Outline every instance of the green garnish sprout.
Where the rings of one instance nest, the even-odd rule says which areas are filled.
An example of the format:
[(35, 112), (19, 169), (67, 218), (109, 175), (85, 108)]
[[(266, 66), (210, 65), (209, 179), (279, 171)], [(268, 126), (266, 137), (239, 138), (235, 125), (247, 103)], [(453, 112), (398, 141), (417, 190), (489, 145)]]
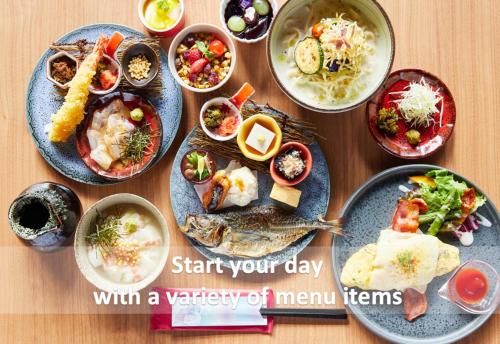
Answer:
[(127, 138), (123, 144), (124, 148), (121, 159), (126, 161), (130, 161), (134, 164), (139, 163), (144, 157), (147, 151), (148, 146), (152, 143), (152, 133), (148, 123), (145, 124), (145, 125), (134, 130), (131, 135)]
[(118, 217), (113, 215), (109, 216), (103, 218), (101, 214), (98, 211), (98, 215), (96, 227), (96, 231), (86, 236), (86, 239), (94, 246), (98, 248), (103, 252), (109, 252), (116, 243), (121, 236), (119, 232), (119, 225), (120, 221)]

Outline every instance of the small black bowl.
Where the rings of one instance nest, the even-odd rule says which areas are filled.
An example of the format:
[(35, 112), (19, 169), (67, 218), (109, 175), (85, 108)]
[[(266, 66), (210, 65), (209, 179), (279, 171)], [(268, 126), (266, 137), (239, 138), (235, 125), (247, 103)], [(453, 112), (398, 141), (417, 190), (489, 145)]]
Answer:
[[(130, 46), (124, 51), (122, 59), (122, 64), (123, 74), (128, 82), (133, 86), (138, 88), (142, 88), (148, 85), (157, 75), (159, 71), (159, 60), (158, 56), (154, 50), (148, 45), (144, 43), (137, 43)], [(148, 59), (151, 64), (150, 69), (146, 78), (139, 80), (132, 78), (128, 70), (128, 66), (131, 60), (135, 57), (140, 55), (143, 55)]]

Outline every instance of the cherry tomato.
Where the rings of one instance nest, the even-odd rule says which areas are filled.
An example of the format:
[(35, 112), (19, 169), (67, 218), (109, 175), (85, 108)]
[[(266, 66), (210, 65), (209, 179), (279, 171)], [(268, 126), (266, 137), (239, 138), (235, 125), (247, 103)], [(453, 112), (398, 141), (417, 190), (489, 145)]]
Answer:
[(226, 49), (225, 45), (221, 41), (216, 39), (211, 42), (209, 46), (209, 51), (213, 53), (216, 57), (219, 57), (223, 55)]
[(320, 37), (323, 32), (325, 28), (324, 24), (320, 23), (316, 23), (312, 28), (312, 33), (313, 37), (318, 38)]
[(403, 232), (408, 232), (415, 233), (419, 226), (418, 218), (419, 216), (419, 206), (415, 203), (404, 199), (400, 199), (397, 206), (396, 210), (393, 216), (392, 223), (392, 229), (396, 231)]

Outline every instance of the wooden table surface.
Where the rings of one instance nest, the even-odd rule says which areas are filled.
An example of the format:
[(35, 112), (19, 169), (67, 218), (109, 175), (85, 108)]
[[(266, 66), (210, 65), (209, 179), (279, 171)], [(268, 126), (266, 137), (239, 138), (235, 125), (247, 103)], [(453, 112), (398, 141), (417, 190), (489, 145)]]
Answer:
[[(396, 56), (393, 69), (415, 66), (439, 75), (453, 93), (457, 108), (457, 125), (452, 138), (442, 151), (421, 162), (437, 164), (457, 171), (479, 185), (496, 205), (500, 205), (500, 186), (498, 182), (500, 137), (497, 112), (500, 107), (499, 68), (500, 53), (499, 44), (500, 22), (499, 9), (494, 0), (380, 0), (394, 26), (396, 38)], [(73, 188), (79, 195), (85, 209), (104, 196), (122, 192), (136, 193), (155, 203), (166, 216), (171, 232), (171, 255), (201, 258), (178, 231), (170, 208), (169, 191), (169, 178), (175, 153), (183, 138), (195, 124), (200, 105), (213, 94), (203, 96), (184, 92), (182, 123), (174, 143), (166, 157), (151, 171), (137, 179), (118, 186), (94, 187), (76, 183), (61, 176), (47, 164), (37, 151), (28, 132), (24, 115), (25, 91), (34, 66), (51, 41), (69, 31), (86, 24), (113, 22), (143, 30), (136, 13), (137, 1), (109, 0), (70, 1), (66, 0), (3, 0), (0, 33), (2, 52), (0, 71), (4, 78), (0, 91), (1, 139), (0, 154), (1, 172), (0, 214), (6, 215), (10, 202), (29, 184), (47, 180), (60, 182)], [(10, 231), (6, 216), (2, 220), (0, 243), (0, 272), (2, 287), (0, 294), (0, 330), (2, 342), (81, 343), (139, 342), (147, 339), (155, 342), (216, 343), (308, 343), (329, 341), (339, 343), (369, 343), (382, 341), (363, 327), (353, 316), (347, 324), (337, 325), (285, 322), (277, 325), (272, 336), (252, 334), (154, 334), (148, 331), (148, 315), (105, 314), (122, 308), (93, 308), (92, 287), (79, 273), (71, 249), (55, 254), (44, 255), (23, 247)], [(265, 56), (265, 42), (254, 45), (237, 44), (239, 59), (234, 75), (221, 92), (232, 93), (247, 79), (257, 88), (254, 100), (272, 105), (316, 124), (321, 135), (329, 139), (321, 145), (329, 162), (332, 187), (329, 214), (333, 218), (350, 194), (369, 177), (387, 168), (407, 163), (390, 156), (377, 147), (366, 128), (364, 107), (341, 115), (325, 115), (309, 112), (297, 106), (280, 91), (270, 75)], [(319, 279), (302, 275), (289, 275), (280, 270), (274, 276), (248, 275), (233, 281), (229, 274), (172, 275), (170, 262), (154, 285), (173, 287), (255, 288), (267, 285), (282, 291), (336, 291), (329, 261), (330, 236), (320, 233), (306, 252), (300, 255), (301, 259), (324, 260), (325, 265)], [(218, 25), (218, 0), (186, 0), (186, 25), (204, 21)], [(470, 343), (499, 343), (500, 317), (496, 315), (466, 341)], [(169, 43), (167, 39), (162, 46), (167, 50)]]

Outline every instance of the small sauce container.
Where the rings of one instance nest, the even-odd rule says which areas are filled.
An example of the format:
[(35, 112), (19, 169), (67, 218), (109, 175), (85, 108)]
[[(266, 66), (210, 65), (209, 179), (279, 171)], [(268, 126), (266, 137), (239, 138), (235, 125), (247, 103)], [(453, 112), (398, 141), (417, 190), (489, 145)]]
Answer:
[(438, 292), (439, 296), (455, 304), (459, 307), (467, 312), (474, 314), (484, 314), (494, 311), (498, 306), (500, 302), (500, 279), (498, 273), (492, 266), (485, 262), (478, 260), (471, 260), (458, 267), (446, 283), (442, 286)]
[(138, 5), (138, 15), (140, 20), (144, 26), (152, 35), (162, 37), (169, 37), (174, 36), (178, 33), (183, 29), (185, 20), (184, 21), (184, 16), (185, 8), (183, 0), (178, 0), (179, 4), (179, 9), (180, 13), (176, 21), (170, 26), (162, 30), (156, 29), (147, 23), (145, 16), (146, 7), (147, 3), (155, 0), (139, 0)]

